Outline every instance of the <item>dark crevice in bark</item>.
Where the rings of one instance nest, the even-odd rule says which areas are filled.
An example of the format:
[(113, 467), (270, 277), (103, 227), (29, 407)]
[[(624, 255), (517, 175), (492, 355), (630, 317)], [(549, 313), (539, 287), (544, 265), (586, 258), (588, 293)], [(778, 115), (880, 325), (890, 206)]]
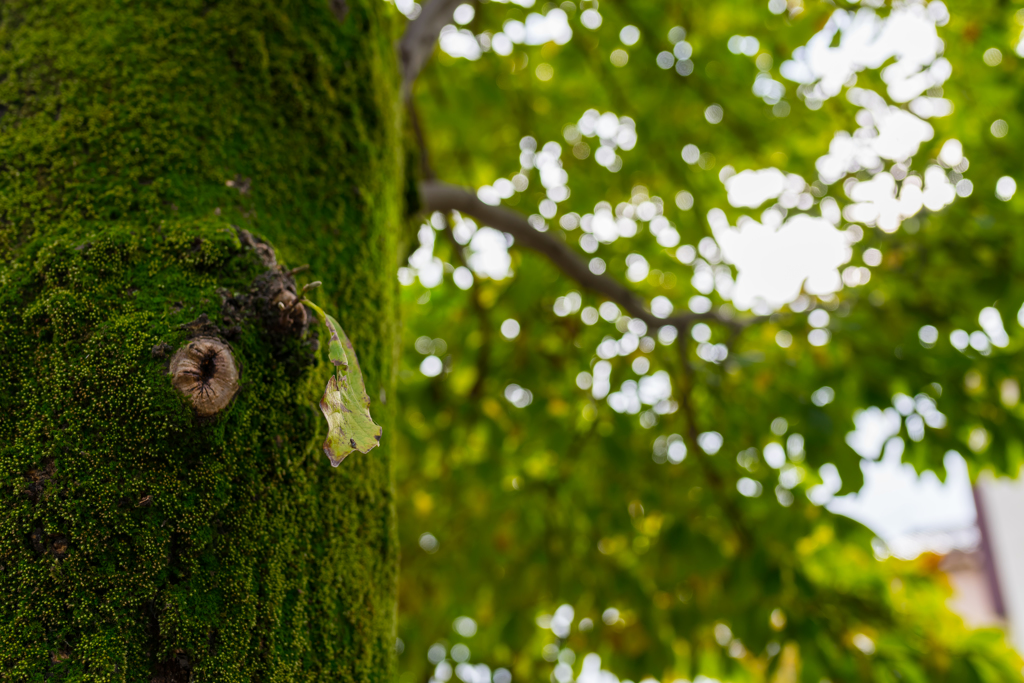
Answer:
[(150, 683), (189, 683), (192, 679), (192, 670), (191, 663), (188, 657), (184, 652), (179, 650), (169, 659), (156, 665), (150, 679)]

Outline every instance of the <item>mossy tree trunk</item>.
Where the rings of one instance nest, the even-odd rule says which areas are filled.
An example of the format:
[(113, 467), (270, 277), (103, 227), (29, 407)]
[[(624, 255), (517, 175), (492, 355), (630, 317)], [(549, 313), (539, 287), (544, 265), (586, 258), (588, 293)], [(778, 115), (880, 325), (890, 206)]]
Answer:
[[(402, 220), (403, 171), (392, 26), (381, 0), (8, 0), (0, 5), (0, 541), (0, 679), (127, 681), (390, 681), (393, 671), (396, 546), (388, 442), (396, 327), (396, 240)], [(317, 403), (331, 368), (302, 325), (278, 324), (267, 287), (290, 287), (289, 277), (260, 240), (274, 245), (279, 264), (311, 266), (298, 281), (323, 280), (313, 299), (338, 318), (356, 346), (376, 419), (384, 425), (384, 447), (331, 468), (320, 447), (327, 429)], [(168, 377), (170, 356), (198, 335), (226, 342), (240, 371), (239, 390), (225, 409), (203, 418)]]

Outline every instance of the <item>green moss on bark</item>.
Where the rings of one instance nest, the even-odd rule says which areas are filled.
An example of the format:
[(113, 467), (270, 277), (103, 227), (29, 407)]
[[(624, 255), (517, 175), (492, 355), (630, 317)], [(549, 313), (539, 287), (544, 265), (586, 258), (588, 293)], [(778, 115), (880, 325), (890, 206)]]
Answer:
[[(13, 1), (0, 9), (0, 254), (0, 651), (0, 678), (5, 680), (176, 681), (207, 681), (391, 680), (394, 639), (396, 548), (387, 437), (393, 416), (381, 397), (391, 388), (395, 333), (395, 241), (400, 230), (404, 187), (391, 30), (384, 2), (350, 0), (344, 21), (337, 20), (338, 0), (275, 3), (256, 0), (148, 3)], [(310, 263), (312, 278), (325, 281), (315, 299), (341, 321), (358, 351), (375, 417), (384, 424), (384, 447), (331, 469), (320, 449), (327, 428), (316, 404), (330, 370), (326, 362), (311, 368), (304, 340), (275, 338), (256, 316), (247, 319), (229, 341), (241, 369), (241, 390), (226, 411), (202, 421), (171, 386), (160, 344), (176, 350), (189, 336), (181, 326), (203, 313), (221, 326), (222, 291), (245, 292), (265, 268), (254, 251), (240, 244), (235, 225), (268, 239), (288, 265)]]

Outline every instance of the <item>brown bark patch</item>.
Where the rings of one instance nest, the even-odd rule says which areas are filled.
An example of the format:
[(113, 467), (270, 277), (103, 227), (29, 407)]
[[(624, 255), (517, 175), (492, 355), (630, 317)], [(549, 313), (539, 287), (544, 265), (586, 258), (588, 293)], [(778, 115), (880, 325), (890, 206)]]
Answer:
[(183, 652), (179, 650), (168, 660), (160, 663), (155, 666), (149, 683), (189, 683), (192, 678), (191, 663), (189, 659)]
[(28, 485), (24, 492), (34, 503), (45, 498), (47, 482), (54, 476), (56, 470), (54, 460), (46, 460), (38, 467), (32, 469), (25, 473), (24, 477), (28, 481)]
[(65, 536), (58, 534), (47, 535), (40, 526), (36, 526), (29, 535), (29, 540), (34, 551), (40, 555), (48, 555), (62, 561), (67, 555), (69, 548), (69, 540)]
[(330, 5), (331, 11), (339, 22), (344, 22), (348, 14), (349, 10), (348, 3), (344, 0), (331, 0)]
[(166, 356), (172, 349), (170, 345), (165, 342), (160, 342), (152, 347), (151, 354), (153, 358), (162, 358)]
[(269, 269), (276, 268), (278, 264), (272, 247), (264, 241), (258, 239), (247, 230), (236, 228), (239, 239), (243, 246), (253, 249), (265, 267)]

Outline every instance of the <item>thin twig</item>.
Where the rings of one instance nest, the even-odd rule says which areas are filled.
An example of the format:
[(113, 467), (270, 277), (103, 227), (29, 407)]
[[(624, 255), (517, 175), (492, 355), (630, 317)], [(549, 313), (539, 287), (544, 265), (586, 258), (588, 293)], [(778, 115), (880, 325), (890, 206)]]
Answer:
[(637, 294), (612, 277), (591, 272), (586, 261), (571, 248), (556, 238), (533, 228), (521, 214), (508, 209), (485, 204), (470, 190), (438, 181), (425, 181), (420, 184), (422, 205), (426, 211), (439, 211), (445, 213), (455, 210), (474, 217), (483, 223), (509, 234), (523, 246), (543, 255), (565, 274), (585, 288), (606, 298), (622, 307), (630, 315), (645, 322), (650, 329), (657, 329), (669, 325), (682, 329), (700, 321), (711, 320), (738, 330), (768, 318), (763, 316), (737, 320), (715, 311), (682, 314), (660, 318), (651, 313)]
[(680, 329), (677, 341), (677, 347), (681, 365), (680, 378), (677, 389), (680, 400), (680, 405), (686, 424), (684, 431), (684, 437), (688, 450), (692, 452), (720, 504), (723, 508), (741, 542), (741, 546), (745, 549), (751, 547), (753, 538), (746, 526), (741, 513), (735, 505), (728, 489), (720, 474), (716, 469), (709, 455), (701, 447), (698, 440), (700, 432), (696, 416), (696, 411), (693, 401), (692, 391), (696, 382), (693, 367), (690, 363), (688, 350), (689, 340), (689, 328), (685, 327)]
[(424, 180), (432, 180), (436, 178), (431, 164), (429, 150), (427, 144), (421, 125), (418, 113), (412, 98), (406, 99), (406, 106), (410, 122), (417, 144), (419, 152), (420, 170), (421, 175)]
[(295, 299), (291, 303), (286, 306), (280, 301), (279, 306), (283, 312), (287, 312), (296, 306), (301, 303), (306, 303), (305, 295), (307, 291), (320, 287), (322, 285), (322, 281), (315, 281), (305, 285), (298, 293)]

